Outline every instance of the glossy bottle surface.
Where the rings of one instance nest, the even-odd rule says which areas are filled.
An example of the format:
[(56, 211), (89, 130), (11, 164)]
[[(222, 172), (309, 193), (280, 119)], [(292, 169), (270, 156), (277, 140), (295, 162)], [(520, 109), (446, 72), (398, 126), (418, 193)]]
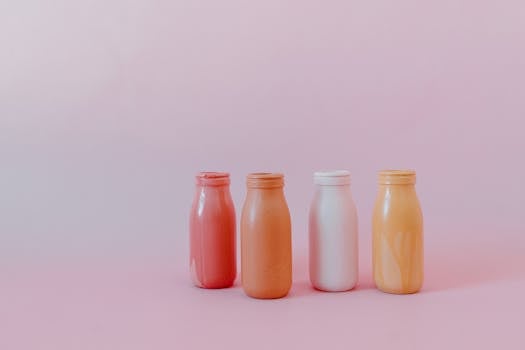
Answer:
[(415, 293), (421, 289), (423, 281), (423, 220), (419, 202), (415, 189), (415, 171), (387, 170), (379, 172), (379, 189), (373, 214), (372, 226), (373, 238), (373, 272), (375, 283), (378, 289), (388, 293), (403, 294)]
[(234, 207), (229, 188), (230, 181), (228, 173), (203, 172), (196, 176), (196, 190), (190, 215), (190, 271), (193, 282), (196, 286), (203, 288), (224, 288), (232, 286), (236, 277), (236, 220)]
[(358, 279), (358, 228), (357, 213), (350, 189), (350, 175), (348, 171), (335, 171), (331, 172), (319, 172), (314, 174), (314, 181), (318, 187), (311, 204), (309, 216), (309, 264), (310, 280), (313, 287), (320, 290), (333, 292), (350, 290), (355, 287)]
[(241, 217), (241, 272), (243, 289), (247, 295), (255, 298), (268, 299), (284, 297), (288, 294), (292, 281), (292, 260), (291, 227), (290, 215), (283, 191), (284, 180), (282, 174), (266, 173), (254, 173), (247, 176), (247, 193)]

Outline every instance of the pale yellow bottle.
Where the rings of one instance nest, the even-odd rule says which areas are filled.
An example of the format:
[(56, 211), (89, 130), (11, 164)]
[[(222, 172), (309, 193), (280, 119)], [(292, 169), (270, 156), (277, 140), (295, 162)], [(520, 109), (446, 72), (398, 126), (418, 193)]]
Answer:
[(423, 278), (423, 220), (420, 206), (415, 189), (416, 173), (411, 170), (385, 170), (378, 173), (379, 188), (374, 210), (372, 223), (373, 243), (373, 273), (375, 283), (378, 289), (387, 293), (406, 294), (418, 292), (422, 288)]

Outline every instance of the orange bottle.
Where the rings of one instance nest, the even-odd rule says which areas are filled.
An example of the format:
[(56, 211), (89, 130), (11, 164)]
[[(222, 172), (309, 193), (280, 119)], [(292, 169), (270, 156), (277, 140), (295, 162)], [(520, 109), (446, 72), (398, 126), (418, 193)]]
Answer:
[(385, 292), (399, 294), (407, 294), (419, 291), (423, 282), (423, 220), (420, 206), (415, 189), (416, 173), (410, 170), (387, 170), (379, 172), (379, 189), (373, 214), (372, 229), (373, 237), (373, 272), (375, 283), (378, 289)]
[(251, 297), (265, 299), (280, 298), (286, 296), (290, 289), (292, 281), (292, 262), (291, 223), (289, 210), (283, 193), (284, 175), (276, 173), (254, 173), (247, 176), (247, 193), (241, 217), (241, 275), (243, 288), (246, 294)]

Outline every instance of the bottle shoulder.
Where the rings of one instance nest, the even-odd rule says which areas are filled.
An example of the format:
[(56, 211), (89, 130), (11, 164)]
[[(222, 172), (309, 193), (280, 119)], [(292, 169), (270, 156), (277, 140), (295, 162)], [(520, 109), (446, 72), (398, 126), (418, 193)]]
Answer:
[(231, 196), (229, 191), (211, 191), (207, 189), (197, 190), (194, 197), (191, 210), (192, 215), (200, 216), (208, 214), (212, 214), (218, 212), (229, 212), (227, 211), (235, 212), (234, 204)]
[(349, 208), (355, 207), (355, 203), (351, 193), (349, 190), (328, 190), (318, 189), (315, 193), (311, 201), (311, 208), (316, 208), (331, 207), (335, 208), (342, 207), (346, 208), (351, 207)]
[(405, 230), (416, 231), (422, 230), (423, 220), (422, 210), (417, 196), (415, 191), (411, 190), (396, 189), (392, 191), (385, 190), (378, 193), (374, 207), (372, 223), (375, 228), (386, 227), (394, 228), (401, 231)]
[(281, 220), (290, 221), (290, 211), (284, 195), (281, 190), (281, 194), (277, 193), (262, 193), (259, 191), (253, 191), (247, 195), (242, 209), (241, 218), (241, 222), (252, 222), (252, 223), (270, 220)]

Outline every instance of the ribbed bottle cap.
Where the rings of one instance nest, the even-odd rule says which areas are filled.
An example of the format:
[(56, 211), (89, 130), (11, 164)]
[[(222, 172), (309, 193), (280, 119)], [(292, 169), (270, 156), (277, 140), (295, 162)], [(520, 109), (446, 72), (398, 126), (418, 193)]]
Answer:
[(416, 172), (413, 170), (383, 170), (378, 173), (378, 183), (386, 185), (411, 185), (415, 184), (416, 180)]
[(230, 185), (230, 177), (229, 173), (223, 172), (201, 172), (196, 175), (196, 184), (203, 186), (215, 186)]
[(320, 185), (350, 185), (350, 172), (346, 170), (336, 170), (334, 171), (320, 171), (314, 173), (314, 183)]
[(259, 173), (252, 173), (247, 176), (247, 188), (276, 188), (284, 186), (284, 175), (281, 173), (276, 173), (263, 172)]

